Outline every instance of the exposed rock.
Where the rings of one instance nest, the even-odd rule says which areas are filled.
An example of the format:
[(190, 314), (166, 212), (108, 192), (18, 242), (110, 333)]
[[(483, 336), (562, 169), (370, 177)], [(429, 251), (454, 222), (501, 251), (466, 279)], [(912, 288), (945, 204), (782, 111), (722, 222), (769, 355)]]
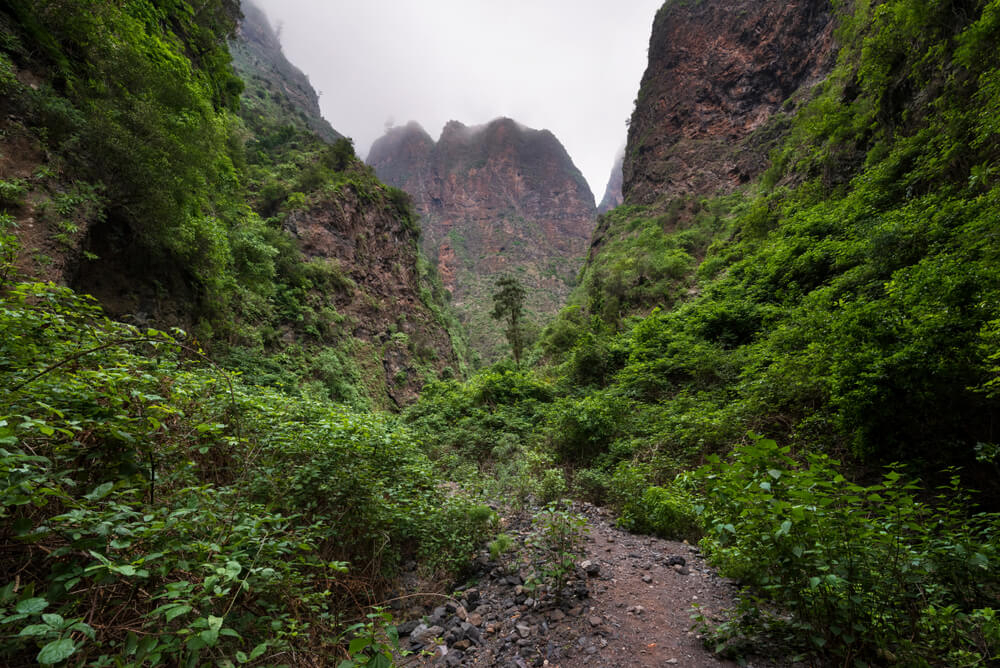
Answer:
[(525, 128), (509, 118), (501, 118), (482, 126), (468, 127), (454, 120), (446, 124), (437, 143), (416, 123), (392, 129), (374, 144), (367, 159), (381, 179), (410, 193), (421, 219), (423, 249), (435, 263), (446, 287), (454, 294), (452, 304), (469, 329), (471, 345), (488, 360), (496, 359), (502, 348), (502, 335), (488, 314), (497, 277), (514, 272), (527, 288), (529, 317), (539, 322), (563, 305), (587, 249), (596, 214), (591, 190), (559, 141), (548, 131)]
[(834, 62), (831, 10), (829, 0), (703, 0), (699, 2), (666, 2), (657, 14), (651, 35), (648, 63), (629, 128), (627, 149), (623, 169), (623, 191), (628, 204), (648, 204), (662, 198), (728, 191), (759, 174), (766, 167), (768, 152), (779, 133), (767, 131), (775, 126), (786, 100), (823, 78)]

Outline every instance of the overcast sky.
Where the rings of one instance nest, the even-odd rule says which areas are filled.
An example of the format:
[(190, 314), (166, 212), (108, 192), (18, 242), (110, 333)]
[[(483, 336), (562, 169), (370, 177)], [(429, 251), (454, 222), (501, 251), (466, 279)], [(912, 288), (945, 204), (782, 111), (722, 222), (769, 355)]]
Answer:
[(437, 140), (446, 121), (454, 119), (471, 126), (505, 115), (533, 128), (552, 130), (588, 181), (597, 200), (601, 199), (617, 152), (624, 144), (630, 115), (643, 71), (653, 16), (663, 0), (296, 0), (255, 0), (279, 29), (286, 56), (307, 74), (319, 93), (323, 114), (336, 130), (354, 139), (358, 154), (364, 156), (389, 122), (399, 125), (415, 119)]

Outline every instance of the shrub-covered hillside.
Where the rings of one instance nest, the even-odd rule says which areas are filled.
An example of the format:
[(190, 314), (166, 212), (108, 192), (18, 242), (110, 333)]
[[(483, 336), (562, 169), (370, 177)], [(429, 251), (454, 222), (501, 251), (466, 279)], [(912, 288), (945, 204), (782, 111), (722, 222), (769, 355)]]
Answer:
[(449, 572), (462, 565), (488, 530), (492, 512), (455, 495), (445, 496), (421, 447), (393, 418), (247, 385), (208, 362), (192, 343), (160, 331), (115, 323), (105, 318), (93, 300), (49, 284), (7, 281), (0, 284), (0, 490), (3, 584), (0, 588), (0, 656), (4, 665), (198, 665), (254, 661), (258, 665), (317, 664), (340, 654), (345, 628), (364, 616), (358, 604), (382, 599), (390, 578), (404, 560), (418, 559), (426, 573)]
[[(1000, 137), (995, 111), (1000, 105), (1000, 2), (857, 1), (834, 4), (838, 57), (832, 73), (803, 97), (787, 104), (788, 119), (760, 131), (784, 133), (763, 176), (727, 194), (681, 196), (641, 206), (628, 202), (602, 217), (596, 246), (569, 305), (541, 337), (530, 373), (497, 367), (465, 384), (438, 384), (428, 389), (408, 418), (460, 472), (470, 456), (508, 488), (541, 497), (571, 492), (617, 504), (628, 527), (678, 537), (705, 536), (705, 545), (724, 571), (748, 583), (747, 616), (718, 632), (738, 651), (761, 651), (761, 637), (783, 642), (784, 651), (852, 661), (974, 666), (998, 655), (997, 516), (979, 514), (997, 508), (1000, 341)], [(684, 3), (667, 2), (662, 11), (684, 12)]]
[[(182, 325), (229, 365), (251, 374), (256, 382), (308, 387), (311, 392), (358, 405), (390, 406), (411, 400), (422, 383), (450, 367), (453, 374), (462, 373), (464, 348), (456, 321), (447, 310), (443, 288), (416, 246), (420, 231), (405, 193), (383, 185), (355, 156), (351, 143), (296, 105), (291, 96), (316, 96), (306, 82), (284, 87), (281, 72), (303, 76), (283, 58), (273, 32), (256, 9), (243, 20), (236, 2), (217, 0), (208, 3), (168, 2), (90, 3), (64, 2), (12, 2), (0, 11), (0, 130), (0, 186), (3, 227), (12, 230), (24, 246), (16, 265), (27, 275), (64, 282), (96, 296), (113, 316), (141, 324)], [(229, 40), (239, 60), (240, 80), (230, 63)], [(315, 125), (332, 143), (314, 133)]]

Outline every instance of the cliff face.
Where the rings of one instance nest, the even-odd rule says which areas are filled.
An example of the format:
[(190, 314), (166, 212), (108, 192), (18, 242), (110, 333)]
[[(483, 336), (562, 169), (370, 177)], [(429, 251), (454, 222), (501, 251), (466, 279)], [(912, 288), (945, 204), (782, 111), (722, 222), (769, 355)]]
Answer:
[(604, 196), (598, 206), (597, 210), (598, 214), (603, 214), (620, 205), (624, 202), (622, 190), (623, 184), (623, 174), (624, 152), (617, 158), (613, 167), (606, 187)]
[[(206, 44), (179, 45), (174, 23), (153, 21), (138, 31), (115, 2), (97, 6), (94, 21), (122, 42), (95, 38), (79, 29), (91, 23), (70, 20), (91, 10), (72, 6), (64, 14), (32, 17), (32, 30), (23, 27), (29, 3), (22, 3), (16, 12), (0, 9), (0, 32), (14, 36), (0, 47), (0, 178), (6, 187), (0, 194), (0, 278), (7, 278), (8, 242), (21, 248), (13, 263), (22, 276), (66, 284), (96, 297), (110, 317), (162, 329), (178, 325), (196, 337), (224, 365), (242, 372), (248, 381), (324, 393), (338, 401), (389, 408), (410, 402), (425, 382), (441, 375), (460, 374), (464, 364), (460, 327), (447, 310), (445, 292), (419, 251), (417, 226), (403, 193), (382, 183), (320, 115), (318, 97), (306, 77), (283, 56), (278, 38), (261, 11), (246, 1), (239, 22), (235, 2), (219, 0), (230, 13), (203, 62), (183, 60)], [(116, 76), (119, 59), (137, 63), (134, 89), (92, 90), (86, 86)], [(188, 78), (170, 83), (148, 75), (144, 59), (170, 56)], [(52, 31), (51, 43), (68, 42), (75, 59), (55, 59), (30, 46), (32, 34)], [(64, 91), (48, 84), (61, 76), (78, 82)], [(43, 113), (49, 107), (74, 111), (62, 118)], [(206, 33), (193, 30), (182, 34), (202, 39)], [(156, 103), (136, 105), (133, 96)], [(225, 62), (228, 47), (234, 68)], [(133, 28), (116, 35), (119, 25)]]
[(766, 132), (780, 124), (782, 105), (797, 92), (820, 80), (832, 68), (834, 51), (829, 0), (797, 0), (789, 3), (770, 0), (705, 0), (696, 3), (671, 0), (663, 5), (654, 22), (649, 51), (649, 60), (629, 127), (623, 189), (628, 204), (648, 204), (686, 194), (699, 195), (729, 191), (763, 172), (776, 132)]
[(393, 129), (373, 145), (368, 160), (380, 178), (409, 192), (421, 217), (424, 250), (436, 265), (444, 283), (453, 295), (453, 305), (467, 326), (472, 346), (488, 361), (500, 355), (502, 340), (498, 326), (490, 319), (491, 297), (497, 277), (507, 273), (518, 277), (528, 290), (529, 320), (539, 326), (564, 303), (584, 256), (596, 216), (592, 192), (560, 143), (550, 132), (528, 129), (509, 119), (498, 119), (484, 126), (468, 127), (456, 121), (448, 122), (436, 144), (417, 123)]
[(242, 103), (245, 111), (252, 113), (265, 114), (274, 120), (311, 130), (329, 143), (343, 137), (322, 117), (318, 95), (305, 74), (286, 59), (282, 49), (279, 37), (262, 10), (251, 2), (245, 0), (240, 4), (243, 16), (237, 31), (237, 38), (231, 41), (230, 50), (234, 67), (246, 85)]

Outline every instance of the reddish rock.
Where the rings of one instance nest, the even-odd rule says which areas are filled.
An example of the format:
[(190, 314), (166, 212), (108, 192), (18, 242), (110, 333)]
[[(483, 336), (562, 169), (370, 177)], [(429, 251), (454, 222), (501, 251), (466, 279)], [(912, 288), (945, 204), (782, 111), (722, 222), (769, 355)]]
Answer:
[(767, 132), (787, 100), (822, 79), (832, 67), (834, 56), (830, 0), (703, 0), (699, 2), (666, 2), (655, 17), (649, 50), (649, 61), (630, 123), (624, 171), (623, 192), (629, 204), (648, 204), (686, 194), (699, 195), (729, 191), (758, 175), (767, 167), (767, 154), (781, 132)]
[(374, 144), (367, 159), (381, 179), (410, 193), (421, 218), (424, 251), (437, 265), (446, 287), (453, 293), (453, 305), (468, 326), (472, 345), (488, 360), (499, 355), (502, 338), (498, 327), (490, 320), (491, 297), (497, 277), (507, 272), (515, 275), (525, 284), (535, 323), (541, 322), (563, 305), (585, 254), (596, 217), (593, 196), (587, 184), (559, 141), (549, 131), (529, 129), (504, 117), (483, 126), (468, 127), (454, 120), (446, 125), (437, 143), (416, 123), (392, 129)]

